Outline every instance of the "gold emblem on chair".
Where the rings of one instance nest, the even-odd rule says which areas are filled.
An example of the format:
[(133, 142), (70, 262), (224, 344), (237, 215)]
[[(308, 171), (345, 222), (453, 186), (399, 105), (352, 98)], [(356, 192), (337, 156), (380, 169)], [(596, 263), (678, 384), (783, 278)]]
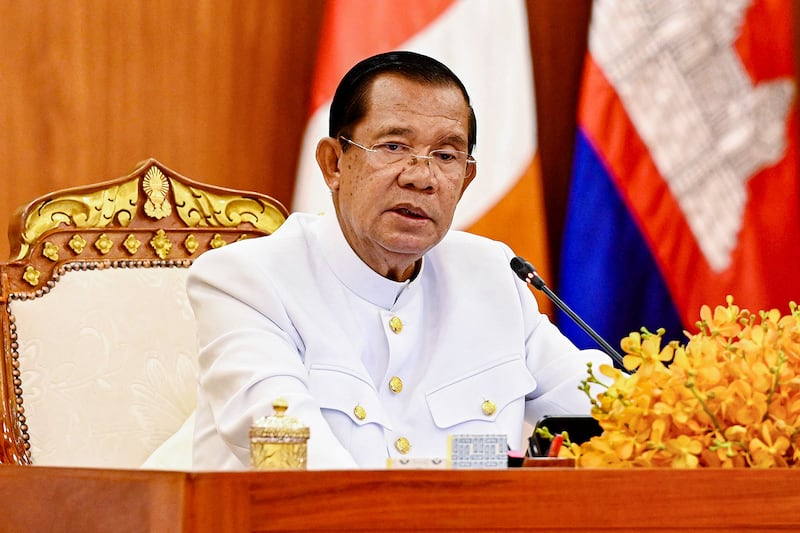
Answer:
[(168, 201), (169, 182), (166, 177), (156, 166), (152, 166), (143, 178), (143, 190), (147, 196), (147, 200), (144, 205), (144, 210), (147, 215), (157, 220), (170, 215), (172, 211), (172, 207)]
[(215, 233), (209, 245), (213, 248), (221, 248), (221, 247), (226, 245), (227, 244), (225, 240), (223, 239), (219, 233)]
[(82, 238), (79, 234), (75, 234), (68, 243), (69, 247), (77, 254), (81, 254), (87, 243), (85, 239)]
[(132, 255), (135, 255), (141, 245), (141, 241), (138, 240), (133, 234), (129, 234), (123, 243), (123, 245), (128, 252)]
[(199, 243), (196, 237), (193, 234), (189, 234), (184, 241), (184, 246), (190, 255), (195, 253), (199, 247)]
[(34, 287), (38, 285), (41, 273), (32, 266), (27, 266), (23, 275), (23, 279), (32, 286)]
[(160, 258), (165, 259), (171, 250), (172, 244), (163, 229), (159, 229), (150, 241), (150, 244)]
[(239, 195), (219, 193), (203, 190), (172, 180), (176, 214), (188, 227), (217, 227), (228, 228), (235, 227), (248, 223), (261, 232), (272, 233), (282, 224), (286, 217), (283, 210), (270, 201), (250, 195)]
[(51, 242), (46, 242), (43, 249), (42, 254), (43, 256), (52, 261), (57, 261), (59, 257), (59, 247)]
[[(39, 203), (28, 207), (26, 217), (22, 224), (23, 230), (17, 260), (25, 257), (29, 251), (30, 245), (45, 233), (63, 226), (69, 226), (73, 228), (104, 228), (117, 224), (122, 227), (128, 226), (135, 215), (135, 209), (138, 203), (138, 179), (132, 179), (100, 190), (73, 193), (72, 191), (42, 199)], [(83, 248), (77, 249), (71, 246), (79, 255)]]
[(99, 236), (99, 238), (95, 241), (94, 245), (101, 254), (105, 255), (110, 251), (113, 246), (113, 241), (104, 233)]

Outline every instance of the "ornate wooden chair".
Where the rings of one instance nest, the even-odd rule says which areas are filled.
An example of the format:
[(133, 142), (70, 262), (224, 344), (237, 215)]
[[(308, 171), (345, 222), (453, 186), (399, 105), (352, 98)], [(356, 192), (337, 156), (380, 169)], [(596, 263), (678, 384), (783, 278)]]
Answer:
[(59, 191), (37, 199), (23, 208), (10, 225), (11, 260), (0, 266), (0, 325), (3, 341), (0, 369), (0, 399), (2, 403), (2, 442), (0, 460), (4, 463), (135, 468), (181, 427), (194, 410), (196, 358), (195, 322), (184, 289), (187, 267), (202, 252), (241, 239), (271, 234), (286, 219), (286, 208), (269, 196), (205, 185), (188, 179), (152, 159), (140, 163), (131, 174), (105, 183)]

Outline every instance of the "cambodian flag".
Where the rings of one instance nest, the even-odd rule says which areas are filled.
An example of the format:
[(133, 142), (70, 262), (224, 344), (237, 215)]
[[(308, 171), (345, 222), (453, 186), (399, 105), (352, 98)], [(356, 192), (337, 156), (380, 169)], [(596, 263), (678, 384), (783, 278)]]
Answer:
[[(578, 117), (579, 129), (559, 275), (561, 297), (612, 345), (632, 331), (665, 327), (669, 338), (683, 338), (682, 329), (695, 330), (701, 304), (718, 305), (730, 294), (738, 305), (756, 311), (777, 308), (785, 312), (791, 300), (800, 301), (800, 217), (798, 183), (796, 84), (792, 53), (792, 17), (790, 0), (643, 1), (595, 0)], [(564, 316), (560, 326), (578, 345), (589, 346), (594, 343)]]

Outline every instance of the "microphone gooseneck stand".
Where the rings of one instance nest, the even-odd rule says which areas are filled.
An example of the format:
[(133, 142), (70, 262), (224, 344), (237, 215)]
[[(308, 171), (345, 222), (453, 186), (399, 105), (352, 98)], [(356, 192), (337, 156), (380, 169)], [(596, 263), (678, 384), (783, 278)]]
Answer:
[(512, 270), (516, 273), (518, 277), (538, 290), (542, 291), (545, 295), (587, 333), (614, 361), (617, 366), (624, 371), (628, 373), (623, 364), (623, 356), (617, 351), (587, 324), (548, 287), (531, 263), (521, 257), (513, 257), (510, 263)]

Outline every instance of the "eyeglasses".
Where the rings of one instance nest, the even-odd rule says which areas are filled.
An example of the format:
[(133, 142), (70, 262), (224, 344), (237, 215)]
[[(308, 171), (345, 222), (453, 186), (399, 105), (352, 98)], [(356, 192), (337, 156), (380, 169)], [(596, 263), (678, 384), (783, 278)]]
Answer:
[(405, 160), (410, 160), (410, 165), (415, 165), (419, 159), (427, 160), (429, 167), (432, 161), (436, 168), (447, 178), (456, 179), (462, 177), (468, 166), (477, 163), (475, 159), (467, 153), (462, 151), (447, 149), (432, 150), (428, 155), (415, 154), (412, 148), (404, 144), (392, 142), (380, 143), (367, 147), (340, 135), (341, 139), (369, 153), (377, 164), (388, 166), (393, 165)]

